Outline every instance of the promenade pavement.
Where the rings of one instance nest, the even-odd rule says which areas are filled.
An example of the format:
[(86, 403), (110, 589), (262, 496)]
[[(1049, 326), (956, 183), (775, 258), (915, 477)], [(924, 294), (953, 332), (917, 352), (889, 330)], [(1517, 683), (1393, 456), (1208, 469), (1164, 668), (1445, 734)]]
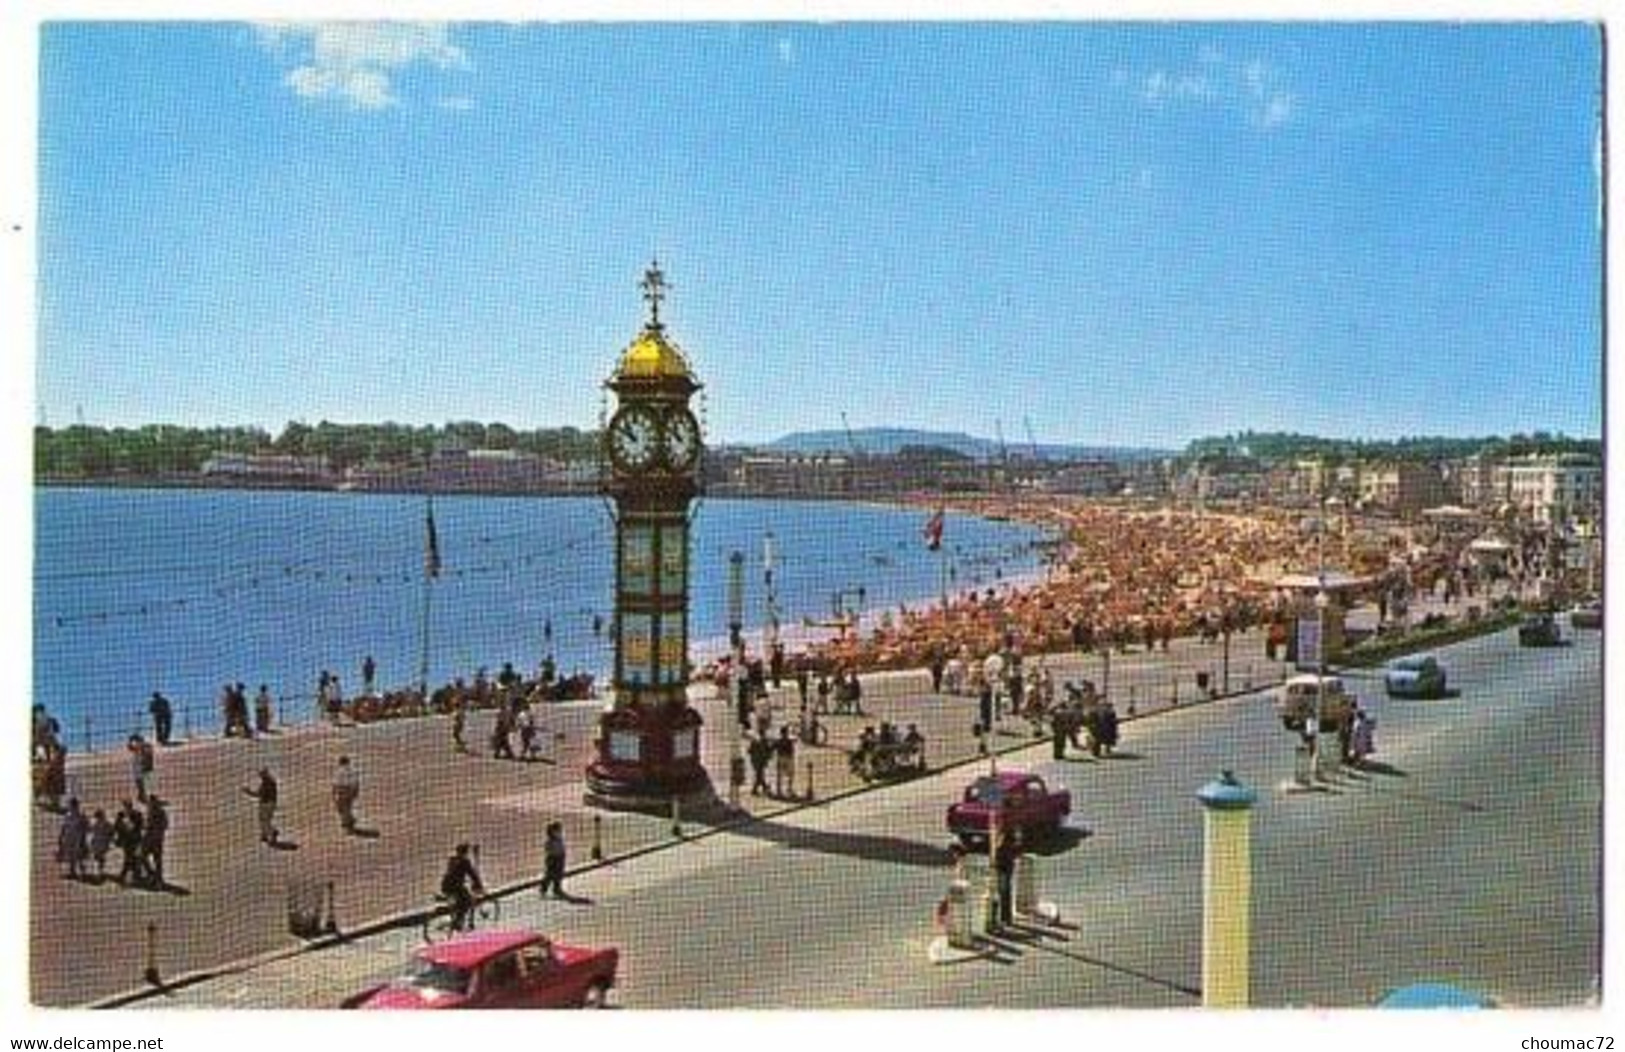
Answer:
[[(546, 760), (530, 763), (491, 759), (488, 741), (491, 713), (473, 714), (465, 735), (471, 754), (453, 752), (448, 718), (436, 717), (363, 725), (298, 727), (250, 741), (200, 737), (160, 751), (152, 787), (169, 804), (171, 827), (165, 854), (166, 891), (129, 890), (112, 881), (70, 882), (54, 861), (59, 816), (36, 808), (32, 813), (30, 977), (32, 998), (38, 1004), (63, 1006), (93, 1003), (143, 988), (149, 925), (155, 925), (154, 963), (165, 982), (259, 958), (298, 952), (303, 943), (287, 931), (289, 894), (318, 894), (331, 883), (333, 920), (346, 933), (429, 907), (449, 848), (463, 839), (480, 845), (480, 866), (488, 887), (513, 891), (539, 879), (543, 827), (552, 819), (564, 822), (572, 872), (590, 865), (589, 850), (597, 821), (604, 855), (613, 858), (676, 843), (669, 817), (602, 811), (583, 805), (583, 774), (601, 701), (554, 705), (545, 711)], [(932, 694), (926, 671), (865, 675), (865, 717), (828, 716), (829, 746), (798, 749), (794, 795), (782, 799), (742, 794), (741, 805), (758, 817), (804, 804), (809, 765), (816, 799), (859, 789), (846, 754), (865, 724), (916, 723), (927, 738), (928, 760), (933, 769), (976, 757), (976, 698)], [(1222, 646), (1181, 639), (1167, 652), (1114, 654), (1110, 661), (1110, 692), (1122, 714), (1147, 714), (1196, 700), (1196, 671), (1207, 671), (1216, 687), (1222, 682)], [(126, 758), (114, 753), (72, 756), (69, 765), (69, 789), (89, 809), (114, 810), (133, 790)], [(691, 697), (708, 722), (702, 734), (702, 758), (725, 799), (730, 739), (727, 707), (709, 686), (695, 686)], [(1265, 661), (1261, 633), (1233, 636), (1229, 671), (1234, 692), (1279, 680), (1285, 667)], [(256, 802), (243, 792), (261, 766), (270, 767), (282, 787), (276, 824), (287, 843), (279, 849), (257, 840)], [(339, 755), (349, 755), (360, 772), (360, 835), (345, 835), (331, 804), (331, 783)], [(1104, 682), (1104, 661), (1097, 654), (1044, 657), (1058, 684), (1084, 678)], [(1031, 744), (1031, 729), (1010, 720), (993, 740), (1000, 750)], [(794, 685), (787, 682), (772, 695), (778, 717), (794, 723), (797, 705)], [(698, 831), (691, 815), (684, 833)]]

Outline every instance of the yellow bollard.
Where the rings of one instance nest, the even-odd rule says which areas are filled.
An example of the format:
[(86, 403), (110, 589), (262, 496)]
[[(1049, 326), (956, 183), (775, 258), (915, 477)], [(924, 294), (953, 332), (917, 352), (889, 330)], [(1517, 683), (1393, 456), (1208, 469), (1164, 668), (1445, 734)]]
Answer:
[(1228, 769), (1215, 781), (1203, 787), (1196, 795), (1206, 810), (1203, 891), (1202, 993), (1204, 1008), (1246, 1008), (1250, 1000), (1250, 811), (1257, 794), (1242, 785)]
[(602, 815), (593, 815), (592, 842), (590, 856), (593, 861), (603, 861), (602, 838)]
[(157, 930), (157, 922), (148, 922), (147, 931), (144, 978), (148, 984), (156, 986), (162, 985), (160, 976), (157, 966), (157, 952), (156, 948)]

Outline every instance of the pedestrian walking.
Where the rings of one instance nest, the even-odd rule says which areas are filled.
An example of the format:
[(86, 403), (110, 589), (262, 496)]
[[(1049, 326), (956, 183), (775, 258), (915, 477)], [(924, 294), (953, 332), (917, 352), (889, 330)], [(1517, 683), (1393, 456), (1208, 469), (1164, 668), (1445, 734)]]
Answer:
[(259, 839), (266, 845), (273, 846), (277, 844), (279, 833), (273, 824), (278, 804), (278, 783), (266, 767), (259, 768), (257, 785), (251, 787), (244, 787), (243, 792), (257, 800)]
[(753, 771), (754, 779), (751, 791), (752, 795), (771, 794), (771, 790), (766, 781), (767, 768), (774, 751), (771, 743), (762, 737), (752, 737), (748, 749), (749, 760)]
[(117, 879), (121, 885), (138, 885), (145, 882), (146, 868), (143, 861), (141, 846), (143, 841), (145, 819), (130, 799), (123, 800), (120, 811), (113, 824), (113, 843), (120, 849), (122, 858), (121, 867)]
[(257, 734), (266, 734), (271, 731), (272, 723), (272, 698), (267, 684), (262, 683), (259, 687), (254, 704), (254, 723)]
[(566, 898), (562, 883), (565, 874), (567, 859), (567, 850), (561, 822), (553, 821), (548, 824), (545, 831), (544, 858), (544, 876), (538, 888), (539, 894), (545, 895), (550, 888), (555, 898)]
[(347, 755), (341, 755), (338, 760), (337, 768), (332, 788), (334, 804), (344, 832), (348, 834), (354, 834), (358, 828), (354, 810), (360, 791), (360, 781), (358, 772)]
[(106, 858), (114, 838), (114, 826), (102, 808), (95, 810), (89, 829), (89, 853), (97, 868), (97, 877), (99, 881), (105, 879)]
[(144, 803), (148, 798), (148, 782), (155, 769), (155, 755), (152, 746), (139, 734), (132, 734), (129, 738), (127, 744), (131, 774), (137, 800)]
[(162, 888), (166, 886), (163, 863), (165, 842), (170, 820), (165, 802), (154, 793), (148, 798), (146, 819), (141, 840), (142, 865), (145, 869), (146, 884), (155, 888)]
[(993, 865), (996, 873), (999, 922), (1003, 927), (1013, 924), (1013, 876), (1017, 861), (1022, 853), (1022, 833), (1017, 826), (998, 838), (998, 844), (994, 851)]
[(847, 687), (847, 696), (852, 714), (861, 717), (865, 715), (862, 705), (863, 691), (859, 676), (855, 670), (848, 674)]
[(159, 745), (166, 746), (171, 744), (173, 714), (171, 702), (161, 693), (156, 691), (152, 695), (148, 707), (153, 720), (155, 739)]
[(373, 656), (369, 654), (365, 658), (361, 666), (361, 670), (364, 692), (369, 693), (373, 692), (376, 670), (376, 663)]
[(525, 704), (520, 707), (517, 718), (520, 742), (520, 758), (525, 761), (531, 761), (539, 758), (540, 751), (537, 744), (537, 727), (534, 710), (531, 705)]
[(505, 701), (496, 714), (490, 738), (491, 751), (493, 759), (515, 759), (510, 739), (512, 727), (511, 709)]
[(466, 718), (465, 703), (461, 695), (457, 695), (452, 702), (452, 717), (451, 732), (454, 751), (460, 754), (468, 754), (468, 749), (464, 736), (466, 725)]
[(77, 798), (69, 797), (59, 831), (57, 860), (64, 865), (64, 878), (76, 880), (84, 879), (83, 868), (86, 856), (89, 827)]
[(789, 727), (785, 725), (780, 727), (780, 734), (774, 746), (775, 770), (775, 795), (783, 799), (794, 794), (794, 762), (795, 742), (791, 736)]

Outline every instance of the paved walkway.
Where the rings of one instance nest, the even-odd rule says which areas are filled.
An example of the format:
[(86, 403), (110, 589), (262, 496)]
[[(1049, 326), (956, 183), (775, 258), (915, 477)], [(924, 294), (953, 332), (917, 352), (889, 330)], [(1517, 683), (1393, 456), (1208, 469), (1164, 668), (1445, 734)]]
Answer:
[[(552, 819), (564, 822), (573, 870), (588, 865), (594, 826), (599, 825), (605, 856), (614, 857), (674, 842), (669, 818), (597, 811), (582, 804), (583, 777), (599, 702), (555, 705), (543, 717), (552, 748), (546, 763), (491, 760), (485, 743), (492, 715), (475, 714), (465, 736), (475, 754), (455, 754), (444, 717), (351, 727), (311, 726), (250, 741), (198, 739), (160, 751), (154, 789), (170, 804), (171, 830), (166, 851), (167, 892), (64, 880), (53, 860), (59, 818), (36, 808), (32, 823), (31, 980), (33, 1001), (48, 1005), (85, 1004), (142, 987), (148, 924), (156, 924), (156, 965), (166, 981), (262, 955), (294, 951), (302, 944), (287, 931), (289, 892), (332, 887), (335, 920), (343, 931), (428, 906), (449, 847), (461, 839), (481, 844), (481, 864), (488, 886), (503, 888), (532, 882), (540, 875), (542, 828)], [(932, 694), (925, 671), (865, 676), (865, 717), (830, 717), (831, 746), (798, 750), (794, 799), (743, 796), (742, 805), (754, 816), (803, 804), (810, 761), (813, 795), (819, 799), (860, 788), (844, 753), (866, 723), (917, 723), (925, 735), (932, 767), (975, 758), (976, 698)], [(1195, 700), (1198, 669), (1221, 683), (1222, 646), (1177, 639), (1169, 653), (1135, 651), (1110, 658), (1110, 691), (1122, 713), (1148, 713)], [(132, 792), (126, 762), (116, 753), (70, 758), (69, 788), (89, 808), (113, 809)], [(704, 762), (725, 796), (730, 742), (724, 706), (709, 688), (696, 687), (692, 696), (708, 722), (701, 738)], [(256, 803), (242, 792), (261, 765), (269, 766), (281, 784), (282, 804), (276, 822), (289, 846), (280, 850), (257, 843)], [(331, 778), (340, 754), (350, 755), (361, 773), (361, 836), (344, 835), (330, 802)], [(1233, 638), (1229, 673), (1234, 691), (1279, 680), (1283, 667), (1265, 661), (1259, 633)], [(1045, 658), (1057, 681), (1106, 678), (1099, 655)], [(1002, 749), (1029, 742), (1030, 730), (1011, 721), (995, 740)], [(795, 717), (795, 690), (788, 682), (773, 698), (783, 717)]]

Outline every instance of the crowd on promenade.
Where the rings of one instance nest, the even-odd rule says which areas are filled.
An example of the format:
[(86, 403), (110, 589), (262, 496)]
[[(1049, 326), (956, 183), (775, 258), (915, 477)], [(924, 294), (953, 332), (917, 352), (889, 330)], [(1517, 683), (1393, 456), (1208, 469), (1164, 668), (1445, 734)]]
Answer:
[(1414, 595), (1437, 595), (1447, 602), (1478, 597), (1493, 579), (1519, 590), (1552, 566), (1557, 557), (1531, 533), (1515, 541), (1506, 559), (1491, 563), (1474, 557), (1466, 536), (1442, 537), (1422, 526), (1343, 515), (1335, 518), (1279, 509), (1257, 509), (1241, 515), (1189, 509), (1137, 509), (1096, 503), (1014, 499), (998, 504), (999, 515), (1044, 526), (1058, 538), (1044, 580), (956, 593), (941, 603), (918, 604), (881, 617), (869, 634), (848, 633), (811, 647), (806, 660), (815, 667), (842, 669), (915, 668), (958, 659), (967, 664), (1012, 647), (1030, 653), (1161, 647), (1177, 637), (1218, 638), (1221, 634), (1272, 625), (1283, 633), (1293, 614), (1294, 595), (1277, 587), (1279, 576), (1333, 566), (1337, 575), (1357, 580), (1354, 596), (1381, 604), (1382, 621)]

